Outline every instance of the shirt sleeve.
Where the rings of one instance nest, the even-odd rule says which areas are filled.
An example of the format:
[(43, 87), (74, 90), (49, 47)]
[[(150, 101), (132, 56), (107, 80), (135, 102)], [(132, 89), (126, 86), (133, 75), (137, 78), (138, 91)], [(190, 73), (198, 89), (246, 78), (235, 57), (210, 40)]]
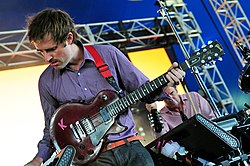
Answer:
[(53, 147), (53, 145), (50, 139), (50, 134), (49, 130), (50, 126), (50, 120), (53, 113), (56, 109), (57, 103), (49, 93), (48, 88), (46, 88), (46, 84), (40, 76), (39, 83), (39, 92), (42, 108), (44, 113), (45, 127), (43, 131), (44, 134), (42, 140), (39, 141), (38, 146), (38, 152), (35, 156), (43, 158), (43, 162), (44, 161), (48, 160), (51, 156), (54, 150)]

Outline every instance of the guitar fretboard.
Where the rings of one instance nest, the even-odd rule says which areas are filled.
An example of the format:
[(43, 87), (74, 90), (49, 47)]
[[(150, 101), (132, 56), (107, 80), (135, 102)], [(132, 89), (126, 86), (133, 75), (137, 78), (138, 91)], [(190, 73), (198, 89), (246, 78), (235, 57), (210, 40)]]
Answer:
[(143, 85), (139, 88), (126, 96), (107, 106), (108, 111), (110, 115), (111, 116), (115, 116), (120, 113), (125, 109), (130, 106), (136, 103), (141, 99), (144, 97), (148, 96), (151, 93), (157, 89), (161, 87), (169, 82), (166, 78), (164, 74), (154, 80)]

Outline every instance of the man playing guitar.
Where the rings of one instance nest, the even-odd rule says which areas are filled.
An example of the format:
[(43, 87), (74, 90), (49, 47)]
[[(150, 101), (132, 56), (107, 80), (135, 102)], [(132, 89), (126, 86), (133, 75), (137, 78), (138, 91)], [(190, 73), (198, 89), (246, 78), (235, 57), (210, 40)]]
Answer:
[[(41, 75), (39, 81), (39, 92), (45, 120), (44, 136), (38, 144), (38, 152), (33, 160), (26, 164), (26, 166), (37, 166), (48, 159), (55, 149), (59, 150), (70, 144), (75, 147), (76, 153), (73, 164), (78, 165), (117, 165), (150, 166), (154, 165), (153, 161), (148, 152), (139, 141), (142, 137), (139, 137), (134, 129), (135, 125), (129, 106), (139, 100), (147, 102), (152, 102), (169, 97), (157, 89), (163, 84), (173, 83), (177, 84), (184, 79), (185, 72), (179, 69), (177, 63), (174, 63), (167, 73), (151, 84), (145, 84), (150, 80), (132, 64), (123, 53), (114, 47), (109, 45), (94, 45), (93, 48), (99, 53), (105, 64), (101, 69), (105, 71), (109, 70), (111, 74), (110, 78), (114, 78), (113, 82), (117, 83), (121, 91), (118, 92), (100, 73), (96, 66), (97, 63), (91, 54), (78, 39), (77, 34), (72, 18), (64, 11), (53, 9), (44, 9), (28, 19), (28, 36), (30, 41), (41, 54), (45, 61), (50, 64)], [(131, 94), (127, 97), (123, 97), (129, 94)]]

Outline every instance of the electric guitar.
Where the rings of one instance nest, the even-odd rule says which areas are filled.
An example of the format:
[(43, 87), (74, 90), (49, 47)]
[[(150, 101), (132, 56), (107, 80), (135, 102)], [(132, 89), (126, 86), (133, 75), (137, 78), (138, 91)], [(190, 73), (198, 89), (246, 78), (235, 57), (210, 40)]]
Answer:
[[(120, 125), (116, 121), (116, 117), (120, 114), (126, 111), (128, 107), (138, 102), (139, 100), (165, 85), (169, 82), (164, 74), (153, 80), (143, 85), (136, 90), (122, 98), (119, 98), (115, 92), (108, 90), (104, 90), (99, 92), (91, 104), (73, 103), (67, 103), (59, 107), (55, 112), (52, 117), (50, 125), (50, 136), (57, 151), (60, 151), (68, 145), (72, 145), (76, 150), (76, 152), (73, 164), (82, 165), (95, 159), (100, 151), (105, 140), (105, 137), (109, 134), (123, 132), (127, 128)], [(220, 44), (216, 41), (214, 41), (193, 54), (189, 59), (179, 65), (180, 69), (185, 70), (195, 66), (200, 66), (223, 55), (224, 52)]]

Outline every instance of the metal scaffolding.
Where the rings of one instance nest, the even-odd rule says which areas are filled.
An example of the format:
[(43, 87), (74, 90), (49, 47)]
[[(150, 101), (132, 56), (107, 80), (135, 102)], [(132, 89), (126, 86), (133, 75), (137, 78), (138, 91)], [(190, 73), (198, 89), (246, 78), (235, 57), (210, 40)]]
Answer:
[[(201, 35), (201, 30), (199, 26), (192, 13), (187, 9), (186, 4), (179, 0), (166, 0), (166, 4), (169, 5), (169, 10), (174, 11), (169, 13), (172, 18), (174, 14), (176, 19), (177, 17), (176, 24), (177, 28), (181, 31), (185, 32), (185, 36), (182, 37), (182, 41), (187, 50), (191, 54), (197, 50), (202, 47), (205, 43)], [(210, 65), (206, 65), (199, 68), (195, 71), (202, 77), (202, 80), (206, 86), (210, 94), (217, 105), (222, 115), (238, 112), (238, 109), (219, 71), (215, 63), (211, 63)]]
[[(84, 45), (101, 44), (111, 44), (121, 49), (128, 51), (138, 49), (144, 49), (149, 48), (153, 45), (172, 45), (174, 33), (170, 29), (168, 23), (164, 17), (157, 17), (155, 18), (149, 18), (129, 20), (108, 22), (76, 25), (77, 31), (80, 38)], [(14, 31), (10, 31), (0, 32), (0, 71), (3, 70), (22, 67), (40, 65), (45, 63), (42, 57), (29, 43), (27, 36), (27, 30), (18, 30)], [(188, 11), (185, 4), (181, 1), (174, 0), (171, 6), (172, 9), (169, 13), (171, 18), (175, 23), (176, 29), (178, 30), (178, 34), (181, 38), (190, 55), (200, 48), (205, 44), (200, 34), (202, 33), (192, 13)], [(239, 112), (215, 64), (211, 64), (210, 66), (202, 66), (198, 71), (204, 82), (204, 83), (210, 92), (214, 100), (220, 107), (222, 115), (235, 112)]]
[(245, 64), (244, 58), (237, 48), (235, 46), (235, 41), (243, 43), (246, 47), (250, 48), (250, 25), (249, 21), (240, 4), (237, 0), (209, 0), (211, 5), (217, 16), (229, 40), (242, 66), (246, 65)]
[[(83, 44), (83, 45), (102, 44), (111, 44), (116, 46), (119, 48), (128, 50), (148, 48), (156, 42), (163, 42), (167, 40), (163, 40), (169, 36), (173, 36), (173, 32), (169, 32), (167, 23), (161, 16), (156, 18), (149, 18), (129, 20), (108, 22), (87, 24), (80, 24), (76, 25), (78, 35)], [(8, 31), (0, 32), (0, 70), (3, 70), (15, 68), (30, 66), (45, 64), (45, 63), (41, 55), (30, 44), (27, 38), (27, 30), (17, 30), (15, 31)], [(184, 32), (180, 32), (180, 36), (184, 34)]]

